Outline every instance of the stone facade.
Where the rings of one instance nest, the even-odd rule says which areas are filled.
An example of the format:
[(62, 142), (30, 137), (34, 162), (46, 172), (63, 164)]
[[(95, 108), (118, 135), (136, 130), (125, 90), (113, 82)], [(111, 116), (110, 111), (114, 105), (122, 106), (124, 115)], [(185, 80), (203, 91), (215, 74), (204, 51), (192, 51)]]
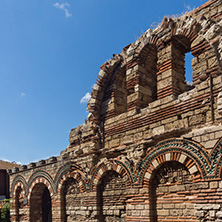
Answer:
[[(162, 24), (153, 30), (149, 29), (134, 43), (126, 46), (120, 54), (116, 55), (102, 66), (96, 83), (93, 88), (88, 106), (89, 114), (87, 119), (83, 125), (71, 130), (69, 137), (70, 144), (58, 157), (54, 157), (14, 169), (10, 172), (11, 212), (12, 221), (52, 222), (86, 221), (97, 222), (126, 221), (143, 222), (222, 221), (222, 40), (222, 0), (211, 0), (200, 7), (179, 18), (164, 18)], [(187, 83), (185, 77), (185, 56), (189, 51), (194, 56), (192, 60), (193, 78), (192, 84)]]

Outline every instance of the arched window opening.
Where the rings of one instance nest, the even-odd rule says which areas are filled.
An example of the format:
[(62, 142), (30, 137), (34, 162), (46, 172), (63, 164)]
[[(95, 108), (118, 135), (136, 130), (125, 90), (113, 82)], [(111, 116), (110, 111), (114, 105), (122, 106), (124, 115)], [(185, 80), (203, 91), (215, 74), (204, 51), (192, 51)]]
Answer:
[(180, 36), (174, 36), (172, 39), (172, 77), (173, 91), (175, 95), (178, 95), (188, 90), (192, 89), (192, 62), (191, 64), (192, 58), (193, 58), (191, 52), (190, 54), (191, 48), (191, 43), (189, 39), (183, 36), (178, 35)]
[(193, 79), (192, 72), (193, 74), (192, 64), (192, 60), (194, 57), (191, 52), (189, 52), (185, 54), (185, 76), (186, 86), (186, 90), (189, 90), (193, 88)]

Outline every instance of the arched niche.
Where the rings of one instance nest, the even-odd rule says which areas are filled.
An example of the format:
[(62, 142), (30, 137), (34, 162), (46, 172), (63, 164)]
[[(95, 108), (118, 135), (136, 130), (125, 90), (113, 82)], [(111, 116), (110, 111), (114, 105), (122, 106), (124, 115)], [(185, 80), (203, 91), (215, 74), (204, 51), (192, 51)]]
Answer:
[(150, 211), (150, 222), (160, 222), (167, 220), (190, 221), (195, 220), (195, 213), (194, 204), (189, 200), (193, 199), (195, 194), (192, 192), (193, 186), (193, 176), (189, 171), (185, 165), (179, 162), (175, 161), (167, 161), (154, 170), (151, 177), (149, 185)]
[(106, 174), (102, 176), (97, 186), (97, 199), (98, 217), (98, 221), (101, 222), (105, 222), (112, 221), (121, 222), (125, 221), (126, 215), (126, 197), (127, 191), (126, 186), (128, 178), (126, 175), (125, 177), (113, 170), (111, 170), (106, 172)]
[(31, 193), (30, 200), (30, 221), (33, 222), (52, 222), (52, 205), (51, 196), (49, 191), (47, 187), (44, 183), (37, 183), (33, 188)]
[(77, 221), (78, 219), (78, 211), (80, 210), (81, 202), (81, 198), (77, 196), (80, 192), (78, 181), (72, 177), (68, 177), (64, 182), (61, 189), (61, 221), (64, 222), (73, 221)]

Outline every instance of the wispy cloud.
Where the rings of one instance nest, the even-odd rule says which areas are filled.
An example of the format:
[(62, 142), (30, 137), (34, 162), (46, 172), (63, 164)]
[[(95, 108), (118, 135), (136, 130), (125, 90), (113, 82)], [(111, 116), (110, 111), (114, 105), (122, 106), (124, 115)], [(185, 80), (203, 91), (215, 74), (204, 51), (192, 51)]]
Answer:
[(81, 98), (80, 103), (87, 103), (88, 101), (91, 97), (90, 93), (88, 92)]
[(60, 3), (62, 4), (57, 3), (53, 4), (53, 6), (59, 9), (60, 9), (65, 12), (65, 17), (70, 17), (73, 15), (67, 10), (69, 9), (66, 9), (70, 7), (70, 3), (69, 5), (66, 1), (65, 3)]
[(20, 94), (20, 98), (21, 98), (27, 95), (25, 94), (27, 93), (22, 92)]
[(191, 11), (196, 8), (194, 7), (196, 6), (193, 7), (189, 5), (184, 4), (185, 10), (187, 12)]

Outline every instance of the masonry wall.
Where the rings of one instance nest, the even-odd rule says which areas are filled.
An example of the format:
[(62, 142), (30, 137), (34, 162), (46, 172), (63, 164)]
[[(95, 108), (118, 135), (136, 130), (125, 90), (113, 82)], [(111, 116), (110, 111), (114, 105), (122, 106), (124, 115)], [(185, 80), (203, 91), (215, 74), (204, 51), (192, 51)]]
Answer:
[[(222, 146), (222, 16), (222, 2), (218, 0), (210, 0), (199, 8), (179, 18), (164, 18), (162, 23), (154, 30), (150, 29), (142, 35), (140, 39), (124, 48), (122, 52), (101, 66), (97, 82), (93, 88), (88, 106), (89, 114), (88, 118), (84, 124), (71, 130), (69, 137), (70, 144), (58, 157), (54, 157), (14, 169), (10, 172), (11, 210), (12, 221), (64, 221), (90, 221), (95, 222), (110, 221), (150, 221), (154, 222), (161, 221), (222, 221), (222, 182), (221, 178)], [(194, 56), (192, 60), (193, 78), (192, 85), (186, 82), (185, 76), (184, 57), (189, 51)]]

